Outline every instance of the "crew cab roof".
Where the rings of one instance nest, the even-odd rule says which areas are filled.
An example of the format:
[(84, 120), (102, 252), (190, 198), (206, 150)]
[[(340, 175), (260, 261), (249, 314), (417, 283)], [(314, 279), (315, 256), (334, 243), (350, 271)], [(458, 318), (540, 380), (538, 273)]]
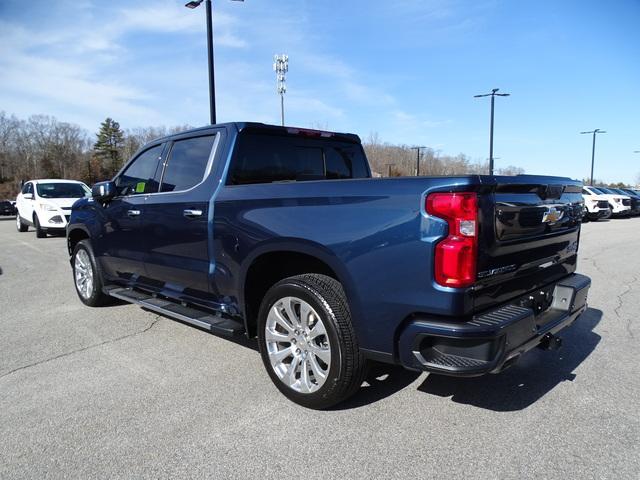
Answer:
[(291, 126), (283, 126), (267, 124), (256, 122), (225, 122), (196, 128), (161, 137), (148, 142), (148, 144), (161, 142), (169, 140), (179, 136), (208, 131), (212, 128), (218, 128), (222, 127), (231, 128), (235, 128), (237, 132), (248, 130), (252, 131), (276, 134), (298, 134), (310, 136), (329, 137), (339, 140), (355, 143), (360, 143), (360, 139), (358, 135), (350, 133), (344, 133), (328, 131)]

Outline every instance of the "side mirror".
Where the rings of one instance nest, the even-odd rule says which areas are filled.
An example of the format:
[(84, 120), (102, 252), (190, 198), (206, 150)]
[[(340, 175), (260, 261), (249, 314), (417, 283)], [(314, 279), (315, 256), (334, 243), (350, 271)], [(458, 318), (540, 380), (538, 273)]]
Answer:
[(24, 195), (23, 193), (23, 198), (28, 200), (32, 200), (34, 199), (34, 195), (31, 193), (25, 193)]
[(105, 202), (110, 200), (116, 196), (116, 184), (112, 181), (105, 181), (94, 184), (92, 188), (92, 197), (97, 201), (101, 202)]

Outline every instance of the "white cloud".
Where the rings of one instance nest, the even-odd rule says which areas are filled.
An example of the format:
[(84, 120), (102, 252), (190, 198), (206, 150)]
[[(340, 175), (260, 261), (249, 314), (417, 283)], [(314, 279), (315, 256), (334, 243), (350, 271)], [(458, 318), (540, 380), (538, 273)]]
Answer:
[[(159, 100), (145, 88), (148, 84), (132, 82), (125, 60), (136, 56), (133, 50), (137, 45), (129, 44), (128, 35), (145, 33), (193, 35), (194, 42), (204, 43), (205, 22), (204, 8), (194, 11), (184, 8), (184, 4), (166, 1), (103, 12), (95, 12), (96, 4), (86, 4), (69, 11), (58, 11), (65, 19), (65, 25), (53, 19), (44, 24), (0, 21), (0, 104), (5, 108), (12, 104), (13, 112), (23, 117), (35, 113), (53, 114), (65, 120), (72, 116), (86, 128), (91, 129), (107, 114), (123, 119), (130, 125), (140, 124), (167, 123), (175, 120), (159, 115)], [(245, 47), (246, 43), (230, 31), (236, 19), (223, 12), (215, 12), (216, 46)], [(159, 61), (156, 65), (142, 64), (140, 68), (148, 69), (148, 75), (152, 75), (163, 66)]]
[[(193, 11), (174, 1), (149, 1), (119, 6), (85, 2), (82, 8), (58, 12), (58, 18), (44, 24), (0, 22), (0, 105), (23, 105), (11, 112), (23, 116), (35, 113), (53, 114), (63, 120), (73, 117), (91, 131), (108, 114), (127, 126), (206, 122), (208, 105), (206, 76), (204, 7)], [(338, 53), (327, 53), (321, 36), (306, 17), (304, 8), (286, 16), (274, 27), (271, 14), (257, 4), (247, 4), (236, 17), (233, 7), (217, 8), (215, 12), (216, 76), (219, 121), (251, 120), (279, 123), (279, 101), (275, 91), (271, 55), (286, 51), (291, 56), (290, 87), (285, 99), (287, 121), (300, 125), (323, 124), (342, 130), (361, 128), (358, 119), (368, 116), (374, 124), (385, 125), (385, 131), (396, 130), (406, 131), (412, 119), (402, 117), (397, 100), (378, 79), (341, 60)], [(430, 120), (417, 116), (418, 128), (427, 128)]]

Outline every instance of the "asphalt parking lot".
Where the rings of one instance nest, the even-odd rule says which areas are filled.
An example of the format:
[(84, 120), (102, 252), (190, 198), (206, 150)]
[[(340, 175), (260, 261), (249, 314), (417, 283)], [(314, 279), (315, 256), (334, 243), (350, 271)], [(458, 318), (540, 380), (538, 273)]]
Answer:
[(358, 395), (338, 409), (322, 412), (307, 410), (286, 400), (269, 381), (253, 341), (229, 341), (127, 304), (94, 309), (82, 306), (74, 291), (64, 238), (36, 239), (34, 232), (18, 234), (13, 219), (0, 220), (0, 478), (7, 478), (443, 478), (560, 478), (637, 479), (640, 471), (640, 328), (637, 314), (640, 294), (639, 218), (584, 224), (581, 238), (579, 271), (592, 277), (588, 312), (563, 335), (564, 347), (555, 353), (535, 350), (503, 374), (473, 379), (455, 379), (408, 372), (398, 368), (376, 367)]

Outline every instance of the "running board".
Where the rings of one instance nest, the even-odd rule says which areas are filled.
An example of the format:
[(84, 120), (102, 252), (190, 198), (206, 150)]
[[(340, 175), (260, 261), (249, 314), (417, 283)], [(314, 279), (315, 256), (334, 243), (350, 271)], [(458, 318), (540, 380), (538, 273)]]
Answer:
[(131, 303), (136, 304), (142, 307), (167, 316), (193, 325), (204, 329), (216, 334), (227, 336), (232, 336), (240, 334), (244, 332), (244, 327), (240, 322), (225, 318), (218, 314), (212, 314), (192, 307), (188, 307), (167, 299), (155, 297), (149, 294), (128, 288), (108, 286), (104, 288), (105, 293), (115, 298)]

